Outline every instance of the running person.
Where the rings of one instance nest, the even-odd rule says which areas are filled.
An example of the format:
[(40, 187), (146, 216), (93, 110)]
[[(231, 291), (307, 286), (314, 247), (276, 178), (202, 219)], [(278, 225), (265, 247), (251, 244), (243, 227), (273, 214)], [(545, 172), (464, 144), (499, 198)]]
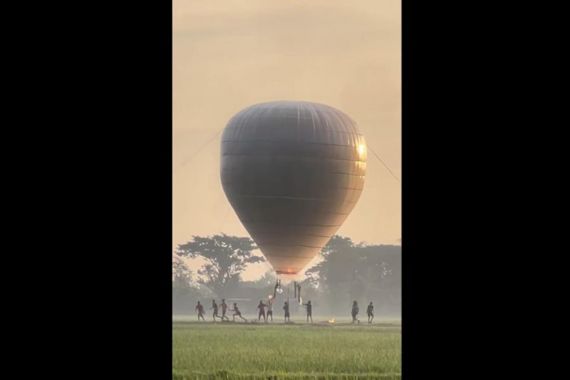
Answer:
[(309, 322), (309, 317), (311, 321), (311, 323), (313, 323), (312, 316), (312, 307), (310, 299), (307, 303), (302, 305), (306, 307), (307, 318), (307, 322)]
[(204, 308), (202, 304), (198, 301), (196, 306), (195, 309), (198, 313), (198, 321), (199, 321), (201, 317), (202, 320), (206, 320), (204, 318)]
[(352, 313), (352, 323), (356, 323), (355, 322), (359, 323), (359, 321), (357, 318), (357, 316), (359, 312), (359, 308), (356, 299), (354, 302), (353, 300), (352, 310), (351, 315)]
[(237, 303), (234, 303), (233, 305), (233, 309), (230, 310), (234, 312), (233, 316), (233, 320), (235, 323), (235, 317), (238, 316), (243, 320), (247, 322), (247, 319), (246, 319), (242, 316), (240, 311), (237, 306)]
[(267, 321), (265, 311), (265, 307), (267, 307), (268, 306), (261, 301), (263, 300), (260, 300), (259, 305), (256, 307), (259, 309), (258, 320), (259, 322), (262, 316), (263, 316), (265, 322)]
[(372, 322), (374, 318), (374, 307), (372, 302), (371, 301), (367, 308), (368, 323), (372, 323)]
[(215, 300), (212, 300), (212, 305), (211, 309), (213, 309), (213, 319), (215, 323), (217, 317), (221, 319), (218, 314), (218, 305), (217, 305)]
[(222, 299), (222, 302), (220, 306), (221, 306), (222, 312), (221, 320), (223, 321), (224, 319), (229, 321), (229, 319), (226, 315), (227, 309), (228, 309), (228, 305), (225, 303), (225, 299)]

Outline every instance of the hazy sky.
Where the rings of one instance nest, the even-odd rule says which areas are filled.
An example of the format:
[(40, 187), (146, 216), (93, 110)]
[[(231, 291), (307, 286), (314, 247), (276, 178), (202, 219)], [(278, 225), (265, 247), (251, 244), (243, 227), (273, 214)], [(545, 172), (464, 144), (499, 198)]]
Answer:
[[(191, 239), (193, 235), (208, 235), (221, 232), (243, 236), (248, 236), (224, 195), (219, 178), (220, 131), (234, 114), (249, 105), (272, 100), (303, 100), (323, 103), (340, 109), (356, 121), (370, 148), (377, 152), (401, 179), (401, 0), (174, 0), (173, 57), (173, 247)], [(399, 244), (401, 235), (401, 186), (373, 155), (369, 153), (365, 186), (360, 200), (338, 233), (368, 243)], [(245, 278), (253, 278), (270, 268), (266, 263), (250, 268)]]

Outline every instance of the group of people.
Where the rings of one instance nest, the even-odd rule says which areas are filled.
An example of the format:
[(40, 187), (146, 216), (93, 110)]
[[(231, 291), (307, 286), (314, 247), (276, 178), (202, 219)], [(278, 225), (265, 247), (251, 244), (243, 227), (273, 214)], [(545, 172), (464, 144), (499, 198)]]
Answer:
[[(273, 304), (271, 298), (266, 305), (265, 305), (261, 299), (257, 307), (259, 310), (258, 316), (258, 320), (259, 322), (263, 316), (264, 322), (266, 322), (270, 317), (272, 322), (273, 320)], [(266, 314), (265, 308), (267, 308), (267, 312)]]
[[(351, 316), (352, 314), (352, 323), (360, 323), (360, 321), (357, 317), (359, 313), (359, 309), (357, 301), (353, 301)], [(367, 308), (368, 323), (372, 323), (372, 322), (374, 318), (374, 309), (373, 302), (370, 302)]]
[[(212, 305), (210, 309), (213, 310), (213, 319), (215, 323), (217, 317), (221, 321), (225, 320), (229, 321), (229, 319), (226, 315), (228, 308), (228, 306), (223, 298), (222, 301), (220, 305), (222, 314), (220, 317), (219, 312), (219, 307), (215, 300), (212, 300)], [(229, 311), (233, 312), (232, 316), (234, 322), (236, 316), (247, 322), (247, 319), (243, 317), (237, 305), (237, 303), (233, 303), (233, 309), (229, 309)], [(198, 301), (195, 309), (198, 314), (198, 320), (202, 319), (205, 321), (204, 315), (205, 313), (203, 305)]]
[[(258, 321), (261, 321), (261, 317), (267, 324), (269, 317), (273, 322), (273, 300), (269, 299), (266, 305), (261, 299), (257, 307), (259, 311), (258, 316)], [(214, 323), (218, 318), (222, 321), (226, 320), (229, 321), (229, 319), (226, 315), (228, 308), (228, 306), (223, 298), (220, 305), (222, 314), (220, 317), (219, 313), (219, 307), (215, 300), (212, 300), (212, 307), (210, 308), (213, 312), (212, 316)], [(357, 301), (354, 301), (352, 307), (352, 323), (360, 323), (360, 320), (358, 319), (359, 309)], [(233, 312), (232, 317), (233, 322), (237, 316), (238, 317), (247, 322), (247, 319), (243, 317), (235, 301), (233, 304), (233, 308), (228, 310)], [(313, 323), (312, 314), (312, 305), (310, 300), (305, 304), (302, 305), (306, 308), (306, 321)], [(205, 321), (204, 315), (205, 313), (203, 305), (198, 301), (195, 309), (198, 314), (198, 320), (202, 319)], [(374, 316), (374, 307), (372, 302), (370, 302), (367, 308), (368, 323), (372, 323)], [(283, 306), (285, 322), (290, 322), (290, 317), (289, 302), (285, 301)]]

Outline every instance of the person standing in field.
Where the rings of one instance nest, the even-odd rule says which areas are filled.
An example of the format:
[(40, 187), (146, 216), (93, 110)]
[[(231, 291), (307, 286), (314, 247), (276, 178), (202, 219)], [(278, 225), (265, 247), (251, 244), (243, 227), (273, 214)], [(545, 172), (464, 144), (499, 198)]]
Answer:
[(198, 320), (199, 322), (200, 318), (205, 321), (204, 314), (204, 308), (202, 304), (198, 301), (196, 306), (195, 309), (198, 313)]
[(307, 318), (307, 322), (309, 322), (309, 317), (312, 324), (313, 323), (312, 316), (312, 305), (310, 299), (307, 303), (302, 305), (306, 307)]
[(270, 299), (268, 300), (267, 309), (268, 307), (267, 314), (267, 319), (268, 321), (271, 316), (271, 322), (273, 321), (272, 314), (272, 303), (273, 305), (272, 299)]
[(247, 318), (246, 320), (241, 314), (240, 310), (238, 308), (237, 303), (234, 303), (233, 305), (233, 309), (230, 310), (234, 312), (233, 316), (233, 320), (235, 323), (235, 317), (238, 316), (243, 320), (247, 322)]
[(356, 323), (354, 322), (360, 323), (358, 319), (357, 320), (357, 316), (359, 312), (359, 308), (356, 299), (354, 302), (353, 300), (352, 311), (352, 323)]
[(221, 318), (218, 315), (218, 305), (217, 305), (215, 300), (212, 300), (212, 305), (211, 309), (213, 309), (213, 320), (215, 323), (216, 319), (217, 318)]
[(225, 299), (222, 299), (221, 307), (222, 311), (222, 315), (221, 320), (223, 321), (224, 319), (229, 321), (229, 319), (226, 315), (227, 309), (228, 307), (226, 303), (225, 304)]
[(268, 306), (261, 301), (263, 300), (260, 300), (259, 305), (256, 307), (259, 309), (258, 320), (259, 322), (261, 318), (263, 315), (264, 321), (265, 322), (267, 322), (265, 311), (265, 307), (267, 307)]
[(372, 302), (371, 301), (367, 308), (368, 323), (372, 323), (373, 319), (374, 319), (374, 315), (373, 310), (374, 312), (374, 307)]
[(288, 301), (285, 301), (283, 308), (285, 317), (285, 322), (290, 322), (289, 304)]

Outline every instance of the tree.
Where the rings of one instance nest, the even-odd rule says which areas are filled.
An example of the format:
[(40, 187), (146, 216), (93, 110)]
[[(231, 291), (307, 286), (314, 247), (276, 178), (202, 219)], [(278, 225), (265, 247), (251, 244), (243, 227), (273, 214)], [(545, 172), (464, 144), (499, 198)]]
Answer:
[(193, 236), (193, 240), (184, 244), (178, 245), (177, 252), (179, 255), (194, 258), (203, 258), (206, 262), (202, 268), (198, 270), (198, 275), (202, 276), (197, 282), (211, 288), (218, 296), (223, 296), (224, 292), (228, 287), (239, 285), (240, 275), (246, 268), (249, 264), (261, 262), (265, 260), (263, 257), (253, 255), (251, 252), (257, 248), (252, 240), (247, 237), (239, 237), (222, 234), (204, 237)]
[(248, 285), (254, 288), (273, 289), (277, 280), (277, 277), (275, 273), (271, 270), (266, 272), (265, 271), (264, 275), (256, 280), (249, 282), (249, 284)]
[(193, 283), (192, 272), (188, 267), (182, 258), (175, 253), (172, 258), (172, 289), (173, 313), (178, 314), (188, 314), (193, 313), (195, 300), (200, 297), (200, 290)]
[(180, 256), (174, 253), (173, 258), (173, 266), (172, 273), (173, 289), (184, 289), (190, 287), (192, 280), (192, 271), (188, 268), (186, 264)]
[(354, 299), (360, 302), (376, 300), (379, 307), (389, 311), (398, 311), (401, 300), (401, 246), (355, 244), (348, 238), (335, 235), (323, 249), (321, 253), (323, 261), (306, 271), (307, 278), (321, 293), (332, 311), (343, 312)]
[(354, 264), (351, 252), (355, 245), (350, 238), (334, 235), (321, 252), (323, 259), (320, 263), (307, 270), (306, 274), (311, 283), (321, 291), (326, 301), (330, 311), (339, 310), (349, 302), (349, 290), (350, 284), (353, 279), (353, 274)]
[[(336, 277), (342, 276), (342, 271), (352, 266), (350, 265), (343, 267), (343, 264), (350, 264), (348, 259), (347, 261), (346, 253), (355, 245), (349, 237), (343, 237), (338, 235), (334, 235), (320, 252), (323, 259), (320, 263), (310, 268), (306, 271), (306, 275), (309, 281), (315, 286), (325, 289), (327, 285), (331, 285)], [(339, 264), (337, 265), (330, 265), (332, 264)]]

